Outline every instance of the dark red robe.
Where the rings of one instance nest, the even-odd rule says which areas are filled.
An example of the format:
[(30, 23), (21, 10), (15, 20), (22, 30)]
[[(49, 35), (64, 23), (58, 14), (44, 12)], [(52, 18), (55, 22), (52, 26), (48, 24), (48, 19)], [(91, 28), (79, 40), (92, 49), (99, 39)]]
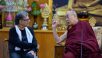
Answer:
[(73, 27), (69, 29), (68, 27), (67, 39), (66, 40), (64, 53), (63, 58), (102, 58), (100, 48), (99, 50), (98, 42), (97, 41), (93, 30), (89, 23), (85, 21), (79, 21), (76, 25), (72, 26)]

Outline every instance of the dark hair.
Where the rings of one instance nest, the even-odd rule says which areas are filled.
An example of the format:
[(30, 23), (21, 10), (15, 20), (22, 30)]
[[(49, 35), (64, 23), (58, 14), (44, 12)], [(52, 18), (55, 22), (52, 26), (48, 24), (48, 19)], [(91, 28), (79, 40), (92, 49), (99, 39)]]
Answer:
[(89, 16), (88, 12), (86, 11), (79, 11), (81, 12), (77, 12), (78, 19), (79, 18), (88, 18)]
[(15, 17), (15, 25), (18, 25), (20, 20), (24, 20), (22, 19), (28, 15), (29, 14), (25, 11), (21, 11), (17, 13)]

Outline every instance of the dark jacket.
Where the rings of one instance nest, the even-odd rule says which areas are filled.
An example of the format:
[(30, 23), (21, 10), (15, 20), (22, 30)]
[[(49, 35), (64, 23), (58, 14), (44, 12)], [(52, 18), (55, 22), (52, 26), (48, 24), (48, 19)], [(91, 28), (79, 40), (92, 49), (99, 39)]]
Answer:
[(28, 28), (33, 36), (33, 38), (32, 43), (24, 42), (20, 41), (18, 34), (17, 35), (16, 30), (14, 26), (13, 29), (12, 27), (9, 31), (9, 42), (8, 40), (9, 51), (11, 52), (15, 51), (15, 46), (21, 48), (21, 49), (34, 50), (32, 51), (37, 52), (37, 42), (34, 35), (33, 29), (29, 27)]

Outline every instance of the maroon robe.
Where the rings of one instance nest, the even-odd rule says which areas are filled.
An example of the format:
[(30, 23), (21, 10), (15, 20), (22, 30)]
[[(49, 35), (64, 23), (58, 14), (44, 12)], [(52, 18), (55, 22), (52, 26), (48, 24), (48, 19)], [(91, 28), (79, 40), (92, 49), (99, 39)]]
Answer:
[(64, 53), (63, 58), (102, 58), (101, 53), (99, 48), (98, 43), (97, 41), (93, 30), (89, 23), (85, 21), (79, 21), (76, 25), (72, 26), (73, 27), (69, 29), (68, 27), (67, 39), (66, 40)]

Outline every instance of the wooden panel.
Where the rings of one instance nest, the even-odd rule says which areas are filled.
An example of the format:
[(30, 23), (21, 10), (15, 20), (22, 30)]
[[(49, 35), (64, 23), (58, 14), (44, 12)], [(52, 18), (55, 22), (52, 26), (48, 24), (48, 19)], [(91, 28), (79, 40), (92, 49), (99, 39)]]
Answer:
[[(38, 42), (40, 46), (39, 50), (39, 54), (38, 52), (39, 55), (39, 58), (54, 58), (54, 53), (55, 45), (55, 41), (53, 37), (52, 31), (48, 32), (35, 32), (35, 35)], [(58, 34), (60, 35), (62, 33), (64, 33), (62, 32), (60, 33)]]
[(8, 58), (8, 53), (7, 42), (5, 42), (5, 39), (9, 38), (8, 37), (8, 33), (9, 32), (5, 31), (6, 32), (0, 31), (0, 58)]
[(63, 58), (64, 46), (55, 46), (55, 58)]
[(0, 58), (3, 58), (3, 46), (2, 48), (3, 44), (1, 38), (0, 41)]

